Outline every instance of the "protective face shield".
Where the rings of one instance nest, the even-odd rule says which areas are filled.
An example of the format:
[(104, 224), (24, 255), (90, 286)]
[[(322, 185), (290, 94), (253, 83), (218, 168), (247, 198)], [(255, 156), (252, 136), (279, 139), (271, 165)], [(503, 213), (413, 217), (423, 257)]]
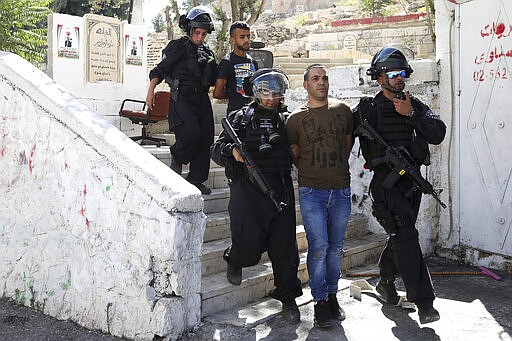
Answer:
[(211, 33), (214, 29), (213, 21), (214, 15), (213, 11), (209, 8), (203, 5), (194, 7), (188, 11), (186, 15), (181, 15), (179, 22), (179, 27), (188, 34), (190, 34), (191, 30), (195, 28), (201, 28), (206, 29), (208, 33)]
[(373, 57), (370, 68), (366, 71), (367, 75), (371, 76), (371, 80), (376, 80), (379, 74), (384, 71), (385, 72), (392, 69), (405, 70), (405, 78), (409, 78), (411, 73), (413, 73), (413, 70), (410, 66), (405, 55), (406, 54), (410, 55), (414, 60), (414, 53), (408, 48), (402, 45), (389, 45), (391, 46), (386, 46), (382, 49)]
[(288, 78), (281, 72), (270, 69), (268, 72), (260, 73), (259, 75), (257, 71), (253, 76), (250, 84), (254, 98), (258, 101), (258, 103), (264, 105), (265, 100), (269, 100), (272, 99), (277, 101), (276, 106), (283, 101), (286, 90), (289, 88)]

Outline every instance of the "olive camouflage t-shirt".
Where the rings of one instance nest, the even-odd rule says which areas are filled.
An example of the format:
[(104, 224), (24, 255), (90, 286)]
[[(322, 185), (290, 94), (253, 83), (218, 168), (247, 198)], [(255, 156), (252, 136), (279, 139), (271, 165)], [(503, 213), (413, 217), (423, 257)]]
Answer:
[(290, 145), (297, 144), (300, 148), (300, 154), (298, 162), (298, 178), (299, 186), (311, 187), (317, 189), (339, 189), (351, 186), (349, 168), (346, 152), (347, 136), (352, 135), (353, 121), (351, 109), (343, 102), (330, 98), (327, 105), (316, 108), (309, 108), (305, 105), (298, 108), (289, 116), (286, 125), (287, 134)]

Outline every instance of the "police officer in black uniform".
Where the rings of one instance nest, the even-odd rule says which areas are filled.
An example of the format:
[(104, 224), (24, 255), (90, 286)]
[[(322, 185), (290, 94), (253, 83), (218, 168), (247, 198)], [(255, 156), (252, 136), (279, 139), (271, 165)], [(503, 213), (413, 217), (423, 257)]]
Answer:
[[(390, 188), (384, 188), (383, 183), (390, 172), (390, 168), (384, 164), (377, 163), (375, 159), (384, 156), (385, 150), (378, 142), (359, 136), (361, 148), (367, 166), (374, 172), (370, 187), (374, 215), (389, 235), (387, 242), (379, 260), (380, 276), (376, 289), (385, 302), (397, 305), (399, 299), (393, 282), (397, 276), (401, 276), (405, 286), (408, 300), (416, 304), (421, 324), (432, 322), (440, 318), (439, 312), (432, 306), (435, 297), (429, 272), (424, 261), (418, 238), (418, 232), (415, 226), (421, 199), (422, 192), (416, 189), (412, 180), (407, 177), (402, 177)], [(381, 135), (386, 142), (396, 147), (403, 146), (411, 155), (419, 168), (422, 164), (429, 165), (428, 144), (440, 144), (444, 138), (446, 131), (446, 126), (430, 108), (407, 92), (403, 92), (405, 85), (404, 80), (413, 72), (403, 52), (398, 47), (386, 46), (375, 55), (367, 74), (381, 86), (381, 91), (373, 98), (362, 98), (359, 104), (354, 110), (354, 129), (364, 120), (368, 120), (369, 124)]]
[(214, 30), (212, 19), (214, 13), (206, 6), (196, 6), (189, 10), (186, 15), (182, 15), (179, 20), (179, 26), (187, 35), (171, 42), (163, 49), (163, 60), (149, 73), (150, 83), (146, 99), (147, 107), (153, 107), (153, 97), (155, 86), (165, 79), (171, 89), (171, 99), (168, 118), (170, 130), (175, 133), (176, 143), (170, 148), (172, 156), (171, 168), (180, 175), (182, 171), (182, 165), (191, 163), (187, 180), (198, 188), (204, 194), (210, 194), (211, 190), (202, 183), (208, 178), (209, 168), (209, 149), (213, 141), (214, 131), (213, 112), (208, 94), (209, 88), (215, 83), (217, 66), (214, 54), (204, 41), (207, 35)]
[(291, 159), (286, 135), (283, 99), (285, 91), (288, 87), (288, 79), (281, 71), (274, 69), (261, 69), (244, 80), (244, 92), (255, 99), (249, 105), (229, 114), (227, 118), (245, 145), (248, 153), (274, 193), (276, 201), (285, 204), (280, 212), (273, 201), (260, 189), (249, 175), (241, 155), (228, 134), (224, 130), (211, 148), (211, 156), (214, 161), (225, 168), (230, 184), (230, 194), (229, 209), (232, 244), (224, 253), (224, 259), (228, 262), (227, 279), (234, 285), (240, 285), (242, 278), (242, 267), (254, 266), (258, 263), (263, 252), (267, 251), (272, 264), (275, 288), (269, 295), (283, 303), (283, 315), (293, 322), (300, 322), (300, 314), (294, 299), (302, 294), (301, 283), (297, 276), (299, 261), (296, 236), (295, 200), (291, 175)]

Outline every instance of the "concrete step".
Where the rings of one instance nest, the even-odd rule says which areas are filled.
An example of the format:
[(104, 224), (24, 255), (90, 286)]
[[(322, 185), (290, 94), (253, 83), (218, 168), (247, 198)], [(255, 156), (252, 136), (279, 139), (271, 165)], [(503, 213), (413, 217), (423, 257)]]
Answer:
[(332, 61), (331, 59), (327, 58), (306, 58), (308, 57), (303, 58), (283, 57), (275, 57), (274, 60), (274, 65), (286, 63), (312, 63), (310, 64), (317, 63), (322, 63), (320, 64), (327, 63), (331, 63)]
[[(243, 279), (240, 286), (234, 286), (229, 283), (226, 278), (225, 272), (221, 272), (209, 275), (202, 278), (202, 318), (215, 313), (251, 302), (267, 296), (270, 290), (274, 288), (272, 270), (270, 262), (263, 262), (255, 266), (243, 269)], [(369, 233), (363, 236), (355, 238), (348, 238), (345, 242), (345, 252), (342, 264), (342, 269), (344, 270), (365, 264), (376, 263), (386, 239), (386, 234), (377, 234)], [(308, 279), (306, 265), (307, 252), (301, 252), (298, 272), (298, 276), (302, 283), (306, 283)]]
[[(214, 213), (208, 213), (206, 221), (206, 227), (204, 235), (204, 243), (216, 240), (220, 240), (230, 238), (230, 219), (228, 211), (221, 211)], [(302, 225), (302, 219), (299, 207), (298, 202), (296, 202), (296, 221), (297, 225)], [(360, 225), (364, 225), (364, 223)]]
[[(288, 76), (292, 74), (298, 74), (302, 75), (308, 66), (309, 66), (314, 63), (311, 63), (307, 62), (303, 63), (299, 63), (282, 63), (277, 66), (284, 71)], [(323, 65), (328, 69), (334, 67), (345, 65), (350, 65), (353, 63), (347, 63), (345, 64), (341, 62), (337, 63), (320, 63)]]
[[(208, 213), (206, 221), (206, 227), (203, 242), (208, 242), (230, 238), (230, 219), (228, 211), (221, 211), (214, 213)], [(367, 227), (368, 221), (367, 217), (361, 214), (352, 214), (347, 226), (346, 238), (364, 235), (367, 231)], [(296, 221), (297, 225), (302, 225), (302, 218), (298, 202), (296, 202)]]
[[(204, 213), (207, 214), (225, 211), (229, 210), (228, 209), (229, 197), (229, 189), (227, 185), (227, 179), (226, 182), (226, 187), (213, 187), (210, 195), (203, 196), (204, 202)], [(216, 185), (221, 185), (221, 178), (226, 175), (221, 175), (221, 171), (217, 171), (220, 173), (215, 174), (214, 170), (210, 169), (210, 176), (206, 183), (210, 185), (212, 184), (212, 178), (215, 182), (215, 176), (218, 177)], [(297, 184), (294, 184), (295, 198), (298, 198), (298, 191)], [(223, 172), (223, 168), (218, 168), (222, 169)]]
[[(220, 272), (224, 273), (227, 269), (227, 264), (223, 259), (223, 254), (225, 250), (231, 243), (230, 237), (225, 239), (212, 241), (204, 243), (201, 256), (202, 272), (203, 277), (211, 275)], [(303, 226), (299, 225), (296, 229), (296, 238), (299, 251), (302, 252), (307, 250), (307, 244), (306, 235)], [(267, 253), (262, 253), (261, 262), (267, 262), (269, 259)]]
[[(153, 145), (143, 145), (142, 147), (162, 162), (166, 164), (168, 166), (170, 166), (171, 159), (170, 146), (166, 145), (158, 147)], [(210, 160), (210, 169), (221, 168), (221, 167), (212, 160)], [(184, 172), (188, 171), (188, 165), (184, 165), (183, 170)]]
[[(207, 224), (201, 259), (202, 265), (202, 275), (205, 276), (218, 272), (222, 272), (226, 271), (226, 264), (222, 257), (224, 251), (231, 243), (230, 238), (229, 217), (223, 217), (222, 222), (217, 225), (208, 226), (214, 222), (213, 217), (208, 216), (207, 220)], [(351, 239), (363, 236), (368, 233), (367, 227), (368, 221), (367, 217), (360, 214), (355, 214), (350, 217), (346, 231), (346, 239)], [(307, 251), (307, 243), (306, 234), (303, 225), (298, 224), (296, 230), (296, 238), (299, 251)], [(222, 212), (215, 214), (220, 222), (223, 215)], [(267, 259), (265, 254), (261, 259), (265, 261)]]
[(227, 211), (229, 200), (229, 188), (223, 188), (217, 189), (213, 188), (211, 194), (203, 196), (204, 201), (204, 205), (203, 212), (207, 215), (214, 213), (224, 212)]
[[(206, 182), (205, 183), (206, 186), (212, 189), (224, 189), (228, 187), (228, 180), (225, 175), (225, 171), (224, 168), (218, 166), (213, 168), (211, 166), (209, 172), (209, 176)], [(183, 174), (185, 178), (188, 173), (186, 170)]]

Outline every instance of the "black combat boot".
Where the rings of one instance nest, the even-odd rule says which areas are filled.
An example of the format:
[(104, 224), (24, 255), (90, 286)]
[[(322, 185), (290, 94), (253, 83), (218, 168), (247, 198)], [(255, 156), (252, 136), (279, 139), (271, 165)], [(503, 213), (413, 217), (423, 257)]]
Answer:
[(419, 300), (415, 302), (415, 303), (418, 309), (418, 313), (419, 319), (421, 324), (424, 324), (434, 322), (440, 319), (440, 315), (438, 311), (433, 307), (433, 303), (432, 300)]
[(318, 328), (326, 328), (334, 326), (339, 324), (339, 322), (333, 318), (329, 304), (324, 300), (315, 303), (314, 308), (314, 326)]
[(328, 295), (328, 300), (327, 302), (330, 308), (332, 316), (336, 319), (342, 321), (346, 318), (346, 316), (345, 312), (341, 306), (340, 308), (340, 306), (335, 293)]
[(202, 194), (206, 195), (211, 194), (211, 189), (204, 185), (205, 184), (199, 183), (201, 184), (194, 184), (201, 192)]
[(240, 285), (242, 280), (242, 269), (243, 268), (228, 264), (227, 271), (226, 275), (229, 282), (234, 285)]
[(300, 312), (298, 307), (294, 299), (291, 300), (288, 300), (282, 301), (282, 311), (281, 313), (285, 319), (286, 319), (292, 323), (300, 323)]
[(376, 287), (376, 291), (381, 295), (382, 300), (389, 304), (396, 305), (397, 305), (399, 301), (399, 297), (396, 291), (395, 284), (394, 286), (394, 281), (390, 279), (389, 280), (383, 279), (381, 278), (378, 283)]

